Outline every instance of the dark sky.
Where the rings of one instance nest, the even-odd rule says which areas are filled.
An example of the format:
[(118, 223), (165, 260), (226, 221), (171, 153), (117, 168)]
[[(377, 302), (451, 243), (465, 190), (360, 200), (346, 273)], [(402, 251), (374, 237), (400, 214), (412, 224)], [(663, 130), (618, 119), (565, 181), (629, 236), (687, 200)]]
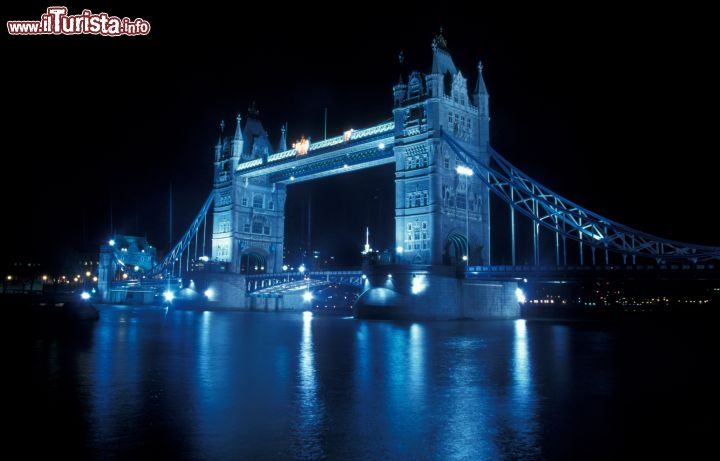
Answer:
[[(714, 226), (718, 194), (715, 109), (718, 105), (713, 14), (699, 10), (637, 11), (583, 8), (587, 11), (535, 9), (508, 13), (441, 13), (415, 5), (392, 12), (360, 4), (320, 12), (300, 8), (291, 12), (276, 4), (267, 9), (192, 6), (159, 11), (146, 6), (68, 5), (70, 15), (83, 10), (148, 21), (152, 28), (148, 36), (3, 36), (3, 132), (6, 143), (2, 172), (5, 208), (2, 260), (45, 261), (66, 249), (95, 251), (111, 230), (148, 237), (162, 252), (168, 250), (170, 201), (172, 195), (173, 236), (181, 236), (211, 191), (213, 151), (222, 119), (234, 130), (235, 118), (255, 101), (272, 142), (277, 143), (281, 125), (287, 122), (289, 141), (304, 135), (321, 140), (326, 108), (328, 137), (346, 129), (372, 126), (391, 117), (392, 87), (399, 75), (397, 55), (403, 50), (406, 68), (427, 71), (431, 61), (431, 41), (441, 27), (456, 65), (474, 86), (478, 61), (483, 61), (485, 81), (490, 95), (491, 145), (515, 166), (560, 195), (607, 218), (661, 237), (692, 243), (720, 245)], [(301, 216), (312, 190), (312, 241), (327, 244), (329, 254), (361, 250), (365, 223), (388, 226), (373, 232), (380, 245), (393, 246), (392, 197), (380, 198), (393, 188), (378, 181), (393, 174), (379, 171), (311, 184), (289, 198), (287, 239), (306, 238), (307, 220)], [(47, 6), (22, 6), (6, 12), (5, 20), (38, 20)], [(359, 212), (337, 214), (339, 202)], [(328, 208), (334, 213), (332, 222), (323, 219)]]

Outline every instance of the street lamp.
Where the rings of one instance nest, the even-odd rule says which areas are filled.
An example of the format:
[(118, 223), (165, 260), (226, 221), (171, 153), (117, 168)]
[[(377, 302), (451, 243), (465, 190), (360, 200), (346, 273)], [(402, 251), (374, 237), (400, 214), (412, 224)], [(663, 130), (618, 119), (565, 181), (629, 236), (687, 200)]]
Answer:
[(469, 200), (468, 181), (468, 177), (473, 176), (473, 170), (470, 168), (459, 164), (456, 168), (456, 172), (460, 175), (464, 177), (465, 185), (465, 198), (466, 220), (466, 251), (464, 257), (466, 263), (466, 267), (469, 266)]

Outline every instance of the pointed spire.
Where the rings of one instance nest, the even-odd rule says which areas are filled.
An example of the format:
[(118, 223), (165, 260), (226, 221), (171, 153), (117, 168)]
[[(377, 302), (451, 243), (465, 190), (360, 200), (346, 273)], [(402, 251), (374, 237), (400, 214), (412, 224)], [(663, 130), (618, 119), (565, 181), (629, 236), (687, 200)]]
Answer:
[(433, 39), (432, 46), (434, 51), (439, 48), (448, 51), (447, 48), (447, 43), (445, 39), (442, 34), (442, 27), (440, 27), (440, 31), (438, 35)]
[(243, 139), (242, 135), (241, 124), (241, 116), (239, 112), (236, 117), (236, 130), (234, 139), (237, 140), (241, 140)]
[(287, 127), (287, 123), (281, 127), (281, 136), (278, 147), (278, 152), (283, 152), (287, 150), (287, 144), (286, 135)]
[(458, 72), (453, 62), (448, 50), (446, 41), (442, 34), (442, 27), (439, 34), (432, 40), (433, 59), (431, 73), (436, 74), (444, 74), (449, 71), (453, 76)]
[(222, 139), (224, 132), (225, 123), (224, 120), (221, 119), (220, 124), (220, 129), (219, 136), (217, 144), (217, 148), (218, 147), (222, 146)]
[(252, 105), (249, 109), (248, 107), (248, 116), (250, 117), (259, 118), (259, 110), (257, 109), (255, 101), (253, 101)]
[(475, 94), (480, 95), (486, 95), (488, 94), (483, 77), (482, 73), (483, 67), (482, 62), (478, 62), (478, 78), (475, 90)]

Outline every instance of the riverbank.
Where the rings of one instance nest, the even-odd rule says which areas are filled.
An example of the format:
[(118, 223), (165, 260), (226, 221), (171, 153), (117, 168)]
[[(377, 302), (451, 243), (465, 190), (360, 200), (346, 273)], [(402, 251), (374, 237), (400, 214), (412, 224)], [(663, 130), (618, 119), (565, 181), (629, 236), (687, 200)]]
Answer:
[(40, 294), (16, 293), (12, 294), (4, 294), (0, 296), (0, 308), (4, 310), (5, 314), (13, 318), (24, 319), (37, 322), (56, 323), (67, 321), (94, 321), (99, 319), (99, 310), (91, 301), (73, 300), (66, 297), (51, 297)]

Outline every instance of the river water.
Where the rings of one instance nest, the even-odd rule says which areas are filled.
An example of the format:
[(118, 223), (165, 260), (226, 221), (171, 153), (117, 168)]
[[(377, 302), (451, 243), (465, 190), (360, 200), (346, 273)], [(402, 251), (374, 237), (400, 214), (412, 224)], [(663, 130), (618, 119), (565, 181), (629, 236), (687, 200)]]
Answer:
[(717, 336), (714, 324), (702, 318), (673, 321), (642, 320), (603, 322), (516, 320), (428, 322), (399, 322), (273, 312), (194, 312), (152, 307), (101, 305), (99, 321), (34, 328), (32, 338), (31, 434), (22, 451), (24, 458), (46, 459), (49, 452), (66, 460), (602, 460), (631, 459), (699, 459), (707, 450), (716, 450), (718, 384), (712, 338)]

